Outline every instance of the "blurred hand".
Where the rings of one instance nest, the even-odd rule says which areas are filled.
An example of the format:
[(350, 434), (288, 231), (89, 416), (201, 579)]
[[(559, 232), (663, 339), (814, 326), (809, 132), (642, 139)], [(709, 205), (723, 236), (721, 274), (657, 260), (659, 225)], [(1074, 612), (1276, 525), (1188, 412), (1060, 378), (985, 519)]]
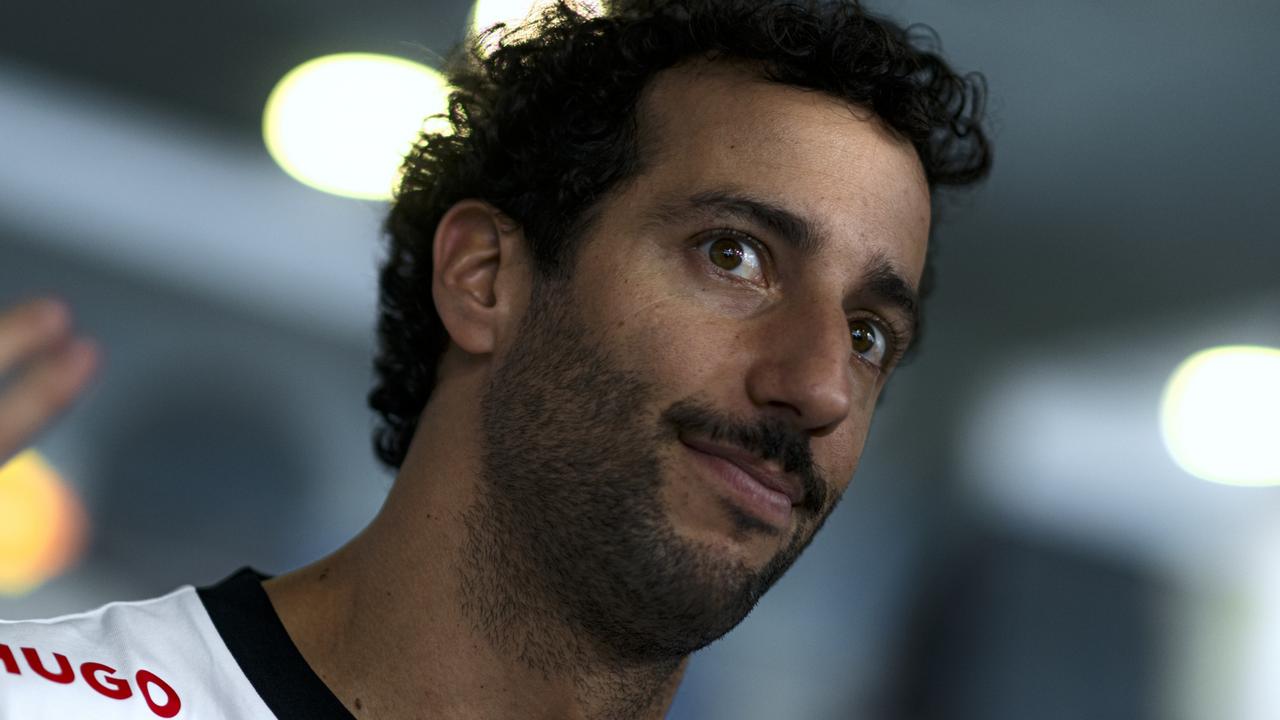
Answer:
[(0, 314), (0, 466), (24, 449), (34, 436), (74, 399), (87, 385), (97, 365), (98, 353), (93, 343), (86, 339), (73, 337), (70, 314), (65, 304), (57, 300), (42, 299), (21, 304)]

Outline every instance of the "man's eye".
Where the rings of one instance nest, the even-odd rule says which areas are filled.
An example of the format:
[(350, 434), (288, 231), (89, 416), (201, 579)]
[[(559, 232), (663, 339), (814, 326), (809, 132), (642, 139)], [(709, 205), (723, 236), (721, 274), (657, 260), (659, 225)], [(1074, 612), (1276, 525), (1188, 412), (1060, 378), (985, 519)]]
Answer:
[(757, 250), (749, 241), (728, 236), (720, 236), (702, 244), (699, 248), (705, 248), (711, 262), (721, 269), (757, 283), (762, 275), (762, 260)]
[(883, 367), (886, 360), (887, 350), (886, 334), (875, 322), (865, 319), (858, 319), (850, 322), (850, 328), (853, 349), (867, 361), (878, 367)]

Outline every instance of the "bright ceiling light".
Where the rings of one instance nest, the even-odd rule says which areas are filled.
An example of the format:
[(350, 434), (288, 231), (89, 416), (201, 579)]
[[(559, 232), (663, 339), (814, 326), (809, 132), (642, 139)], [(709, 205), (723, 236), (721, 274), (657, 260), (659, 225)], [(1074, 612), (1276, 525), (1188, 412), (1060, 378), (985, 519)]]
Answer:
[(1200, 478), (1225, 484), (1257, 486), (1280, 485), (1280, 349), (1254, 346), (1229, 346), (1210, 349), (1192, 355), (1175, 370), (1165, 389), (1161, 412), (1161, 424), (1165, 444), (1175, 461), (1186, 471)]
[(0, 595), (18, 595), (28, 592), (64, 570), (76, 560), (84, 546), (87, 525), (83, 508), (78, 498), (56, 471), (35, 450), (27, 450), (0, 466)]
[[(476, 35), (498, 23), (505, 23), (508, 30), (522, 25), (531, 18), (539, 15), (548, 8), (556, 4), (555, 0), (476, 0), (471, 14), (471, 32)], [(580, 13), (586, 15), (597, 15), (601, 13), (602, 2), (598, 0), (594, 2), (587, 0), (571, 0), (569, 4)], [(497, 38), (490, 36), (485, 43), (485, 50), (490, 52), (497, 47)]]
[[(287, 73), (272, 91), (265, 106), (263, 129), (266, 146), (274, 160), (294, 178), (316, 189), (343, 196), (373, 200), (388, 200), (399, 176), (401, 163), (423, 127), (426, 117), (446, 111), (449, 88), (442, 75), (429, 67), (396, 57), (348, 52), (314, 59)], [(448, 125), (432, 123), (427, 129), (442, 132)]]

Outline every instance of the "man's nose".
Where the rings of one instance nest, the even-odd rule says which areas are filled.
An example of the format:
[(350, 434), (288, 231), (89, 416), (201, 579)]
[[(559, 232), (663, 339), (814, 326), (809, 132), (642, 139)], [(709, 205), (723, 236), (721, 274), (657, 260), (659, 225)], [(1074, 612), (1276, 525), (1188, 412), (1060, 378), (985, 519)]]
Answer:
[(773, 312), (758, 330), (756, 359), (748, 372), (747, 389), (751, 400), (759, 407), (773, 407), (790, 415), (799, 426), (815, 436), (828, 434), (847, 418), (861, 395), (873, 393), (872, 380), (854, 377), (851, 334), (842, 311), (826, 312), (799, 309), (795, 312)]

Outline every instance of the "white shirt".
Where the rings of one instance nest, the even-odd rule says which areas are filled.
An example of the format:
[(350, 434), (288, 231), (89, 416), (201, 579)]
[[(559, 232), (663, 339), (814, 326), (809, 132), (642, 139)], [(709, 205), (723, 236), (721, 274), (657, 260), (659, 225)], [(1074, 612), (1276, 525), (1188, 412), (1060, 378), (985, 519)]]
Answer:
[(288, 636), (260, 583), (266, 576), (246, 567), (216, 585), (199, 589), (188, 585), (161, 597), (143, 601), (111, 603), (92, 611), (45, 620), (0, 621), (0, 720), (150, 720), (174, 718), (181, 720), (353, 720), (349, 713), (308, 666)]

